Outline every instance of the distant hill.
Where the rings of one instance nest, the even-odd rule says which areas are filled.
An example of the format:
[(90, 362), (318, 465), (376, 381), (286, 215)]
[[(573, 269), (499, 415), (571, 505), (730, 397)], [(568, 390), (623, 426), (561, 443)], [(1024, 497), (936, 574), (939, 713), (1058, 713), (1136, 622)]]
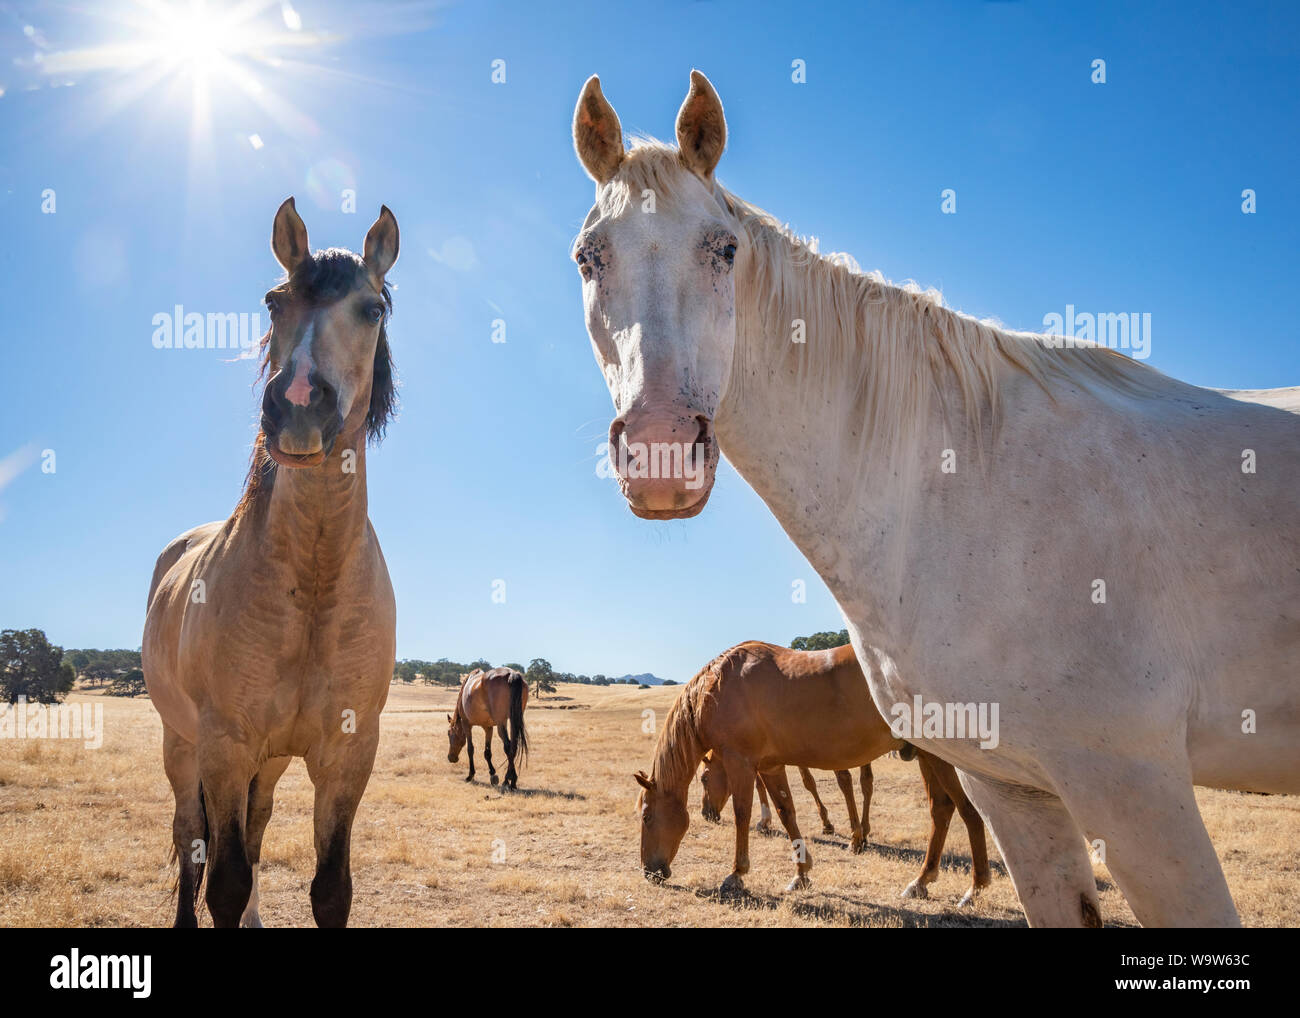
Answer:
[(662, 685), (664, 680), (651, 673), (644, 673), (635, 675), (630, 674), (618, 677), (612, 680), (619, 683), (628, 681), (650, 685)]

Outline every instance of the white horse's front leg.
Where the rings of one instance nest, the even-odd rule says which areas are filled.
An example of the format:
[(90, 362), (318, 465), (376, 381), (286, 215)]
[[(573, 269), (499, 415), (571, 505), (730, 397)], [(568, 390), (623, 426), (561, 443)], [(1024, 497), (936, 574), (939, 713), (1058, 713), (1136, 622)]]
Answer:
[(973, 776), (968, 771), (959, 771), (960, 782), (972, 802), (989, 823), (995, 840), (1006, 863), (1030, 927), (1098, 927), (1102, 926), (1095, 880), (1081, 833), (1059, 797), (1036, 789)]
[(1143, 927), (1219, 928), (1241, 926), (1218, 856), (1203, 825), (1194, 794), (1189, 763), (1177, 747), (1158, 756), (1140, 761), (1108, 757), (1097, 767), (1075, 766), (1058, 777), (1058, 767), (1048, 769), (1064, 792), (1064, 803), (1102, 854), (1102, 859)]

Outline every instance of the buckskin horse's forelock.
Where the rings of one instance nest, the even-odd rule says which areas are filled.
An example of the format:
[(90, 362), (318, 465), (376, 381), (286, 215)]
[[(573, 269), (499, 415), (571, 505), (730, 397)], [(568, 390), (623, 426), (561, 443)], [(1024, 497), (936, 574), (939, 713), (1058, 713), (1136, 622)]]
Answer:
[[(338, 247), (316, 252), (273, 290), (301, 298), (314, 305), (327, 304), (342, 297), (355, 286), (358, 274), (365, 272), (364, 261), (353, 252)], [(376, 445), (381, 442), (398, 406), (394, 365), (386, 327), (393, 310), (391, 290), (385, 281), (379, 291), (386, 310), (380, 325), (373, 363), (366, 427), (369, 442)], [(237, 517), (247, 512), (257, 503), (259, 495), (273, 486), (276, 465), (265, 449), (265, 436), (259, 429), (251, 454), (243, 492), (234, 512)], [(260, 362), (255, 384), (266, 377), (270, 361), (270, 341), (272, 330), (268, 329), (259, 342)]]

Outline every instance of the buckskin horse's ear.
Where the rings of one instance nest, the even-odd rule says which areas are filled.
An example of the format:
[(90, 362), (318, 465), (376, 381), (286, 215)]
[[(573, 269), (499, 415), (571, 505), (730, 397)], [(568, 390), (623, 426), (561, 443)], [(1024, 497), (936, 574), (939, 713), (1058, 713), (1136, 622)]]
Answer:
[(306, 227), (296, 211), (294, 198), (290, 196), (280, 206), (273, 221), (272, 250), (277, 260), (288, 273), (292, 274), (294, 270), (310, 253)]
[(366, 267), (381, 281), (397, 259), (399, 251), (399, 229), (393, 213), (384, 204), (379, 216), (366, 235), (363, 251), (363, 256)]
[(580, 162), (597, 184), (604, 184), (614, 176), (624, 156), (622, 130), (618, 116), (603, 95), (598, 76), (592, 75), (583, 86), (574, 112), (573, 127), (574, 147)]
[(646, 790), (653, 790), (654, 786), (653, 780), (646, 775), (643, 771), (637, 771), (634, 776), (635, 780)]
[(711, 181), (713, 172), (722, 155), (726, 141), (726, 126), (723, 108), (717, 93), (705, 75), (697, 70), (692, 70), (690, 88), (679, 112), (676, 124), (676, 134), (682, 161), (686, 167), (706, 182)]

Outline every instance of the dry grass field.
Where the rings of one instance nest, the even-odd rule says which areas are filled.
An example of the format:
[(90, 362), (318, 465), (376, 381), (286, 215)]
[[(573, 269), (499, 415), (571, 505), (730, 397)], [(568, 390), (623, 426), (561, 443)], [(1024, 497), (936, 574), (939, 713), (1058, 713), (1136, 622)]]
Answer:
[[(734, 841), (729, 807), (723, 827), (699, 819), (697, 782), (691, 793), (692, 822), (667, 884), (655, 887), (640, 876), (633, 772), (650, 764), (654, 738), (642, 732), (642, 712), (650, 707), (662, 721), (679, 688), (561, 686), (558, 695), (529, 703), (528, 722), (533, 752), (515, 795), (490, 788), (480, 752), (476, 783), (465, 784), (466, 763), (448, 764), (444, 714), (454, 699), (449, 689), (394, 687), (387, 708), (378, 761), (358, 816), (353, 840), (354, 926), (1003, 926), (1024, 924), (1008, 878), (995, 854), (993, 886), (973, 910), (954, 908), (968, 883), (969, 847), (963, 826), (955, 819), (942, 874), (927, 901), (901, 901), (897, 895), (918, 871), (929, 829), (917, 766), (889, 758), (877, 762), (870, 848), (860, 857), (848, 853), (846, 836), (821, 836), (811, 800), (792, 771), (796, 807), (813, 856), (812, 889), (789, 895), (782, 890), (794, 873), (785, 836), (752, 836), (747, 896), (720, 901), (713, 892), (729, 871)], [(72, 742), (0, 740), (0, 926), (160, 926), (171, 922), (169, 847), (172, 798), (161, 767), (161, 726), (149, 702), (74, 694), (70, 700), (105, 704), (105, 744), (95, 751)], [(1197, 796), (1246, 925), (1300, 926), (1300, 797), (1255, 796), (1200, 790)], [(261, 914), (267, 926), (312, 926), (308, 889), (313, 871), (310, 787), (301, 761), (295, 761), (280, 784), (262, 859)], [(1133, 924), (1133, 917), (1103, 867), (1096, 867), (1107, 924)], [(832, 774), (820, 774), (820, 791), (840, 831), (848, 825)]]

